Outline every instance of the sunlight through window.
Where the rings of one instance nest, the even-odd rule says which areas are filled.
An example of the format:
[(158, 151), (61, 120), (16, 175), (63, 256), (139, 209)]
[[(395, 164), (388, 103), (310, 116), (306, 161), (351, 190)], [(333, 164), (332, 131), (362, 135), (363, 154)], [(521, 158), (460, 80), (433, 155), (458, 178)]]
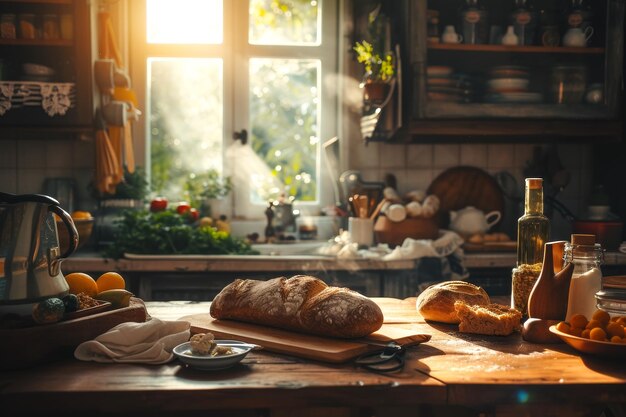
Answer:
[(223, 40), (223, 7), (222, 0), (147, 0), (147, 43), (190, 44), (221, 44)]

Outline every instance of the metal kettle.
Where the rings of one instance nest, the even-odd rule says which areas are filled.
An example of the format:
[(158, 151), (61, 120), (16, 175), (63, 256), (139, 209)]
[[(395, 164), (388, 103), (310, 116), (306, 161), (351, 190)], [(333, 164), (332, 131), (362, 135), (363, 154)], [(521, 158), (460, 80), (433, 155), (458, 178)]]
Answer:
[[(67, 295), (69, 288), (60, 269), (61, 260), (71, 255), (78, 247), (78, 233), (70, 215), (61, 208), (58, 201), (48, 196), (38, 194), (18, 195), (0, 192), (0, 305), (12, 305), (36, 302), (49, 297), (58, 297)], [(65, 253), (61, 253), (54, 214), (58, 215), (69, 232), (69, 247)]]

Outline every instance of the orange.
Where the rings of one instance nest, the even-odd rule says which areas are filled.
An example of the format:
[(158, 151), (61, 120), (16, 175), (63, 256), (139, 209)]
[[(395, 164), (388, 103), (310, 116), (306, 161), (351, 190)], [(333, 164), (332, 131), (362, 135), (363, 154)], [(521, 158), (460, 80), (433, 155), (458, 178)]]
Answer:
[(580, 314), (574, 314), (570, 319), (570, 324), (574, 327), (584, 329), (588, 323), (587, 319), (584, 315)]
[(601, 310), (597, 310), (593, 315), (592, 319), (597, 321), (600, 322), (602, 327), (606, 326), (609, 323), (610, 319), (610, 315), (605, 311)]
[(92, 217), (91, 213), (87, 211), (73, 211), (71, 215), (72, 219), (76, 220), (91, 219)]
[(89, 296), (94, 297), (98, 294), (98, 287), (95, 280), (87, 274), (78, 272), (76, 273), (71, 273), (65, 276), (65, 278), (70, 288), (70, 293), (75, 294), (84, 293)]
[(123, 277), (119, 273), (113, 272), (106, 272), (99, 277), (96, 281), (98, 292), (114, 289), (125, 289), (125, 281)]

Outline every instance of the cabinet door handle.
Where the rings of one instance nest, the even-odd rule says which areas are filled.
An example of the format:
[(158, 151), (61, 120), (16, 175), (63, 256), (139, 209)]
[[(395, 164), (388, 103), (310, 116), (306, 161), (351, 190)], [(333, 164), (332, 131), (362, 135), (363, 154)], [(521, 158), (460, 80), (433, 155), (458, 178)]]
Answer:
[(236, 130), (233, 134), (233, 140), (240, 140), (242, 144), (243, 145), (247, 144), (248, 138), (248, 134), (246, 129), (242, 129), (242, 130), (238, 132)]

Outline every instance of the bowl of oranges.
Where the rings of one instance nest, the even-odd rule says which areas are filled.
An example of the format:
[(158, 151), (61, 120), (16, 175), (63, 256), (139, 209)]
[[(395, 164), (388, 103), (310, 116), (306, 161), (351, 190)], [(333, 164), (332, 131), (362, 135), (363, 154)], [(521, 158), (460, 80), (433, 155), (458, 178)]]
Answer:
[[(76, 227), (79, 238), (78, 248), (77, 249), (89, 242), (93, 229), (94, 223), (94, 219), (90, 212), (86, 211), (75, 211), (71, 213), (71, 217)], [(60, 217), (56, 216), (57, 228), (60, 248), (62, 253), (66, 252), (69, 246), (69, 232)]]
[(557, 324), (550, 327), (550, 331), (561, 338), (562, 340), (573, 348), (583, 353), (607, 356), (626, 358), (626, 316), (615, 315), (611, 316), (608, 312), (601, 310), (597, 310), (590, 319), (581, 314), (575, 314), (567, 321), (562, 321)]

